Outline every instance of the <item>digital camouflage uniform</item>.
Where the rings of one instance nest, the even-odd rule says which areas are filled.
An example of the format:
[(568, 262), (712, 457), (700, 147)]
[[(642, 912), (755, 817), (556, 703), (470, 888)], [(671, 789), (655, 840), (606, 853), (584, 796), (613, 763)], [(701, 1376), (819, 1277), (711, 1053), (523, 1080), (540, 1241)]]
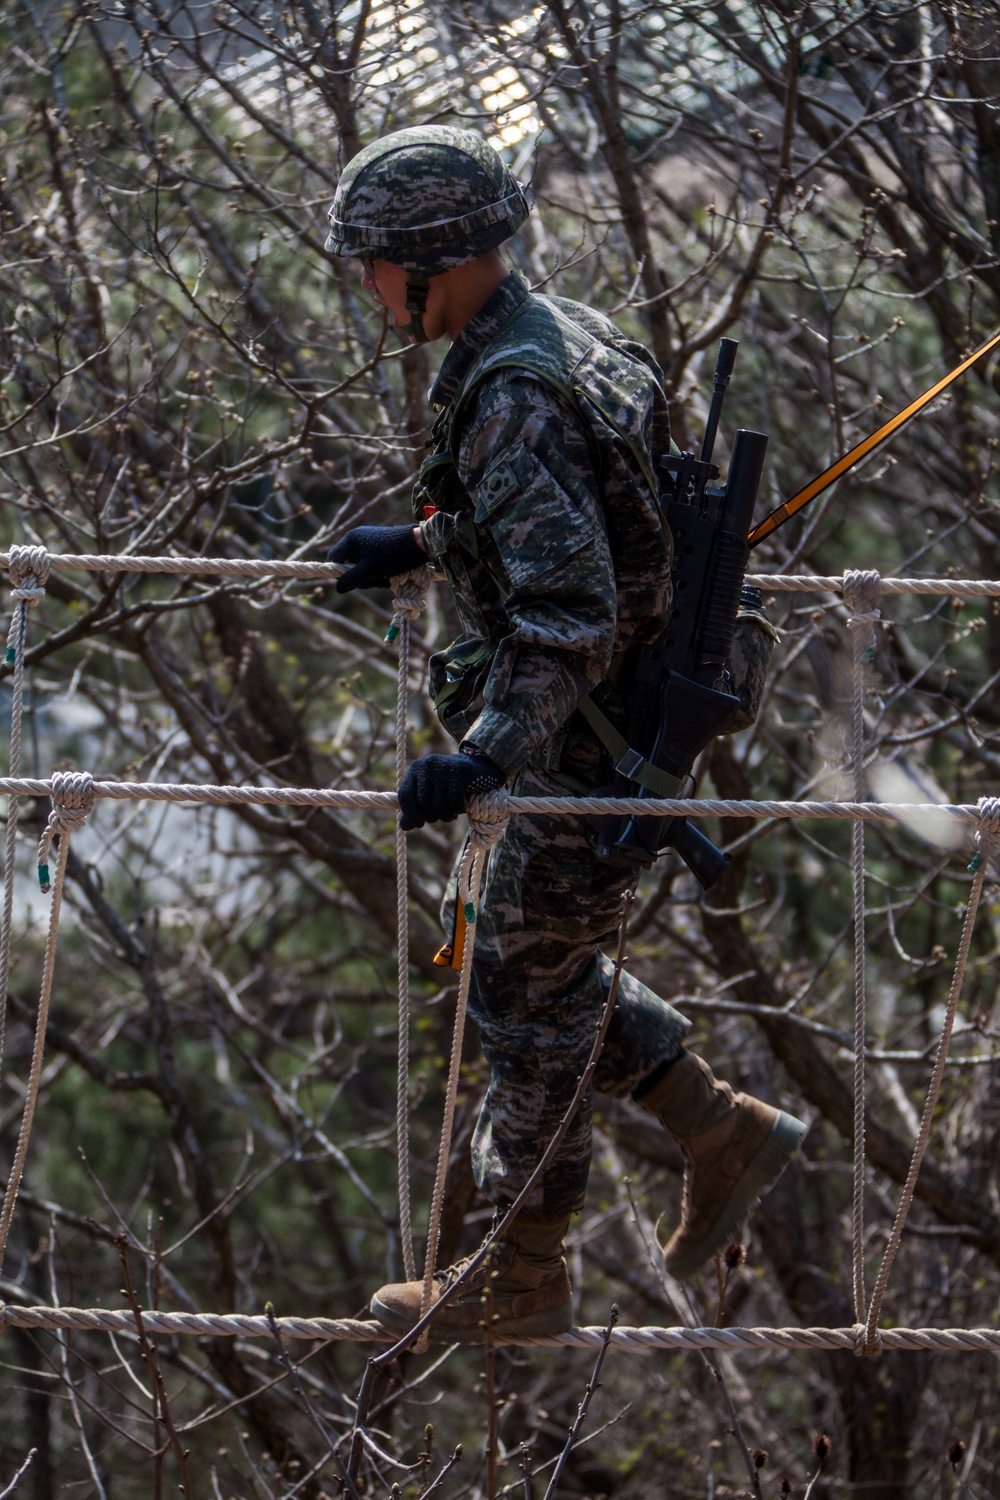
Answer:
[[(377, 587), (433, 557), (452, 583), (465, 634), (431, 661), (431, 685), (440, 717), (461, 742), (456, 753), (425, 755), (409, 766), (398, 787), (402, 829), (458, 817), (472, 793), (510, 781), (519, 793), (595, 791), (611, 780), (611, 761), (578, 708), (605, 677), (616, 687), (606, 707), (613, 741), (624, 717), (623, 652), (660, 634), (670, 605), (671, 540), (658, 506), (657, 460), (670, 443), (662, 380), (652, 358), (599, 315), (561, 299), (535, 296), (491, 254), (527, 217), (525, 193), (483, 138), (459, 127), (434, 125), (396, 132), (364, 149), (344, 170), (330, 214), (330, 250), (367, 261), (362, 283), (388, 305), (403, 339), (422, 342), (459, 328), (431, 395), (439, 415), (413, 500), (420, 528), (354, 527), (335, 543), (330, 558), (347, 566), (336, 589)], [(612, 968), (600, 950), (616, 932), (621, 898), (638, 872), (597, 862), (581, 820), (518, 816), (491, 855), (475, 937), (471, 1001), (492, 1075), (473, 1145), (479, 1186), (502, 1207), (517, 1196), (561, 1123), (592, 1045)], [(626, 974), (594, 1081), (600, 1090), (634, 1097), (680, 1144), (686, 1163), (680, 1219), (662, 1254), (670, 1274), (688, 1276), (725, 1245), (798, 1148), (805, 1124), (715, 1078), (707, 1063), (681, 1046), (687, 1023), (657, 996)], [(496, 1333), (513, 1338), (560, 1333), (573, 1323), (573, 1298), (563, 1251), (571, 1214), (582, 1206), (589, 1166), (591, 1115), (587, 1099), (526, 1209), (505, 1223), (488, 1257), (437, 1269), (429, 1288), (437, 1336), (471, 1343), (481, 1339), (487, 1285)], [(425, 1282), (412, 1280), (380, 1287), (370, 1303), (375, 1317), (393, 1334), (413, 1331), (425, 1307)], [(770, 641), (765, 619), (754, 607), (740, 623), (738, 651), (748, 682), (736, 688), (750, 717)]]
[[(439, 413), (413, 501), (424, 539), (452, 586), (466, 635), (432, 663), (432, 683), (443, 719), (456, 736), (484, 751), (513, 781), (515, 793), (557, 795), (593, 789), (611, 780), (610, 760), (574, 709), (605, 676), (616, 653), (662, 629), (670, 597), (670, 541), (659, 511), (649, 457), (670, 447), (665, 397), (652, 358), (601, 316), (563, 299), (533, 296), (512, 273), (453, 342), (430, 396)], [(473, 1145), (477, 1183), (494, 1202), (511, 1201), (526, 1181), (566, 1110), (589, 1055), (612, 967), (601, 951), (617, 932), (623, 892), (634, 885), (638, 872), (600, 862), (579, 819), (514, 818), (490, 859), (475, 941), (471, 1004), (492, 1075)], [(639, 981), (625, 973), (595, 1079), (597, 1090), (624, 1097), (660, 1066), (680, 1054), (688, 1022)], [(533, 1216), (550, 1220), (582, 1208), (591, 1154), (591, 1106), (588, 1098), (527, 1205)]]

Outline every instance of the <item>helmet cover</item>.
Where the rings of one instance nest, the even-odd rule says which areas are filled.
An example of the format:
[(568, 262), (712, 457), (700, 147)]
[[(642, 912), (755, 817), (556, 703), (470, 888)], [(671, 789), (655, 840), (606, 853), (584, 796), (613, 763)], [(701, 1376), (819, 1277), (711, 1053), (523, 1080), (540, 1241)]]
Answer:
[(330, 231), (325, 247), (336, 255), (383, 259), (414, 273), (433, 276), (475, 259), (509, 239), (528, 216), (529, 208), (523, 189), (499, 155), (477, 133), (455, 126), (430, 125), (401, 129), (367, 146), (351, 160), (342, 174), (329, 215)]

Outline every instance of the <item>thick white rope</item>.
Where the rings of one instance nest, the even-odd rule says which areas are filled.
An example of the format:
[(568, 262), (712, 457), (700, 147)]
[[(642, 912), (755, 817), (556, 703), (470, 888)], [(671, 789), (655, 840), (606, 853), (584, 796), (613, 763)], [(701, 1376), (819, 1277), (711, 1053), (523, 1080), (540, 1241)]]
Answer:
[[(743, 817), (834, 820), (857, 818), (868, 822), (891, 823), (921, 815), (948, 816), (971, 825), (978, 823), (978, 804), (864, 803), (848, 801), (799, 801), (716, 799), (661, 799), (509, 796), (505, 795), (508, 814), (579, 816), (596, 812), (627, 816)], [(396, 792), (214, 784), (95, 781), (92, 789), (96, 800), (137, 801), (141, 800), (220, 805), (284, 805), (395, 812), (398, 807)], [(0, 777), (0, 794), (39, 796), (51, 796), (53, 779)]]
[[(466, 928), (438, 1155), (428, 1223), (420, 1318), (425, 1315), (431, 1304), (458, 1086), (475, 942), (475, 924), (479, 909), (482, 881), (490, 850), (502, 837), (508, 822), (508, 799), (501, 790), (471, 796), (469, 803), (470, 834), (459, 869), (456, 900), (462, 904)], [(414, 1347), (418, 1353), (426, 1348), (429, 1335), (425, 1332)]]
[[(51, 570), (57, 572), (82, 570), (98, 573), (138, 573), (226, 577), (245, 580), (290, 579), (333, 582), (343, 574), (346, 565), (317, 561), (292, 561), (171, 556), (84, 554), (54, 554), (48, 554)], [(9, 558), (20, 549), (12, 548), (10, 553), (0, 552), (0, 567), (9, 565)]]
[[(35, 606), (44, 595), (49, 571), (48, 553), (41, 547), (13, 547), (9, 553), (8, 565), (12, 586), (11, 598), (17, 602), (11, 619), (6, 648), (6, 664), (14, 667), (12, 688), (9, 769), (12, 779), (20, 776), (24, 665), (28, 609)], [(0, 923), (0, 1077), (4, 1056), (8, 984), (9, 979), (16, 847), (19, 805), (16, 796), (10, 796), (8, 807), (4, 862), (3, 914)]]
[[(610, 1345), (626, 1352), (717, 1350), (732, 1353), (755, 1350), (864, 1351), (866, 1330), (863, 1324), (848, 1328), (796, 1327), (669, 1328), (616, 1326), (611, 1333)], [(285, 1317), (270, 1318), (262, 1315), (179, 1313), (142, 1311), (143, 1330), (147, 1335), (273, 1338), (275, 1325), (283, 1338), (391, 1344), (395, 1339), (379, 1323), (367, 1320)], [(105, 1332), (129, 1337), (137, 1334), (132, 1311), (0, 1304), (0, 1334), (6, 1326), (42, 1331)], [(1000, 1353), (1000, 1330), (993, 1328), (957, 1329), (879, 1329), (874, 1352), (912, 1351), (950, 1353), (975, 1352)], [(607, 1338), (606, 1328), (580, 1326), (557, 1336), (507, 1339), (497, 1336), (493, 1342), (525, 1347), (597, 1348)]]
[(980, 803), (980, 828), (977, 837), (977, 848), (969, 867), (973, 878), (936, 1056), (919, 1130), (889, 1240), (887, 1244), (866, 1319), (865, 1354), (874, 1352), (880, 1308), (890, 1273), (902, 1236), (931, 1129), (934, 1111), (939, 1096), (984, 880), (989, 861), (1000, 842), (1000, 799), (984, 799)]
[[(409, 1058), (410, 1024), (408, 883), (407, 837), (397, 822), (396, 849), (398, 1019), (396, 1124), (398, 1199), (400, 1238), (405, 1280), (412, 1281), (417, 1276), (413, 1245), (409, 1150)], [(393, 592), (393, 618), (385, 637), (388, 643), (398, 639), (398, 656), (395, 740), (395, 766), (397, 787), (406, 772), (406, 741), (409, 676), (409, 650), (410, 626), (425, 609), (430, 573), (426, 566), (391, 580)]]
[[(941, 579), (902, 577), (882, 577), (881, 582), (882, 595), (928, 595), (945, 597), (988, 598), (1000, 598), (1000, 580)], [(746, 581), (766, 592), (839, 592), (843, 589), (844, 577), (840, 576), (748, 574)]]
[[(852, 1228), (852, 1284), (854, 1313), (858, 1324), (866, 1321), (866, 1301), (864, 1273), (865, 1092), (866, 995), (864, 822), (857, 820), (852, 825), (852, 849), (855, 1018), (854, 1023), (854, 1138)], [(855, 801), (864, 801), (864, 668), (873, 660), (877, 643), (875, 627), (880, 617), (881, 581), (878, 572), (846, 572), (843, 581), (843, 596), (850, 613), (847, 624), (852, 636), (852, 707), (851, 752)]]
[[(318, 561), (294, 561), (116, 554), (54, 554), (49, 554), (50, 569), (59, 572), (82, 570), (97, 573), (139, 573), (226, 577), (253, 581), (277, 578), (333, 582), (343, 573), (344, 565)], [(974, 597), (1000, 598), (1000, 580), (940, 579), (912, 577), (887, 577), (882, 580), (882, 594), (920, 594), (950, 597)], [(745, 580), (768, 592), (839, 592), (844, 584), (841, 576), (809, 575), (752, 574)], [(10, 557), (20, 549), (12, 548), (10, 552), (0, 552), (0, 567), (9, 567)]]
[(48, 1017), (54, 973), (56, 946), (63, 888), (71, 833), (85, 822), (93, 803), (90, 775), (83, 773), (58, 773), (53, 779), (52, 808), (39, 848), (39, 873), (43, 890), (49, 890), (47, 859), (50, 845), (58, 834), (59, 840), (55, 877), (51, 884), (52, 894), (49, 925), (43, 964), (32, 1054), (18, 1140), (0, 1212), (0, 1266), (2, 1261), (28, 1148), (40, 1083)]

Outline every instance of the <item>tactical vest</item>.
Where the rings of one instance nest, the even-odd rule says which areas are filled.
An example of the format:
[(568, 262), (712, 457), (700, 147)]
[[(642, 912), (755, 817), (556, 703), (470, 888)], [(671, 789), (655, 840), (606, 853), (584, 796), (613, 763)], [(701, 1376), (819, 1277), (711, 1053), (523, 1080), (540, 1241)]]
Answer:
[[(661, 372), (648, 351), (628, 339), (605, 317), (567, 299), (529, 295), (470, 364), (455, 399), (439, 413), (432, 430), (431, 451), (422, 465), (413, 494), (414, 518), (422, 521), (427, 504), (454, 516), (456, 546), (476, 559), (479, 547), (473, 501), (459, 478), (457, 463), (462, 432), (475, 411), (476, 392), (484, 381), (503, 370), (530, 374), (554, 391), (578, 412), (591, 452), (615, 568), (620, 630), (629, 645), (654, 638), (662, 629), (669, 609), (672, 538), (660, 509), (655, 447), (667, 448), (669, 429)], [(497, 631), (468, 623), (480, 633), (466, 635), (432, 658), (430, 688), (439, 716), (458, 739), (474, 719), (497, 639)], [(454, 592), (460, 599), (469, 593), (462, 560), (450, 547), (440, 560)]]
[(592, 434), (601, 433), (594, 420), (605, 423), (626, 445), (655, 502), (661, 489), (655, 471), (655, 456), (650, 452), (641, 427), (641, 414), (648, 406), (653, 384), (662, 398), (661, 374), (645, 348), (627, 339), (603, 316), (565, 299), (531, 296), (471, 365), (456, 401), (452, 405), (451, 433), (460, 428), (460, 413), (481, 381), (500, 368), (514, 368), (534, 374), (579, 408)]
[[(502, 370), (530, 373), (579, 411), (589, 441), (615, 567), (620, 621), (625, 617), (627, 636), (601, 689), (577, 707), (622, 776), (658, 796), (682, 795), (687, 783), (651, 764), (629, 746), (621, 727), (628, 699), (633, 649), (658, 637), (668, 620), (673, 543), (659, 500), (671, 481), (660, 483), (656, 461), (666, 448), (679, 453), (669, 437), (661, 370), (645, 348), (625, 338), (611, 321), (573, 301), (530, 294), (473, 360), (452, 403), (440, 412), (432, 432), (432, 451), (422, 466), (413, 497), (415, 518), (421, 519), (427, 501), (456, 517), (454, 536), (458, 548), (478, 557), (474, 507), (456, 469), (464, 424), (474, 413), (476, 393), (482, 382)], [(459, 740), (475, 720), (497, 640), (490, 629), (464, 637), (430, 659), (430, 689), (440, 718)], [(741, 710), (724, 732), (747, 726), (755, 718), (776, 633), (759, 605), (740, 609), (730, 675), (732, 694), (740, 699)], [(460, 570), (448, 548), (441, 560), (456, 595), (462, 594)], [(559, 743), (543, 751), (543, 765), (558, 770)]]
[[(641, 554), (643, 572), (658, 571), (661, 577), (659, 608), (652, 611), (661, 627), (668, 606), (672, 540), (657, 503), (661, 488), (648, 432), (655, 404), (661, 407), (665, 441), (669, 441), (661, 372), (650, 354), (641, 345), (625, 338), (609, 319), (569, 300), (531, 294), (472, 362), (455, 399), (440, 412), (432, 431), (432, 452), (423, 463), (413, 494), (414, 517), (422, 520), (424, 503), (433, 495), (436, 503), (470, 501), (455, 470), (462, 430), (481, 382), (503, 368), (532, 374), (577, 408), (590, 442), (595, 471), (602, 486), (616, 458), (610, 447), (614, 443), (630, 468), (635, 485), (615, 498), (615, 515), (604, 506), (618, 583), (624, 591)], [(615, 540), (619, 536), (629, 536), (629, 555), (623, 555)]]

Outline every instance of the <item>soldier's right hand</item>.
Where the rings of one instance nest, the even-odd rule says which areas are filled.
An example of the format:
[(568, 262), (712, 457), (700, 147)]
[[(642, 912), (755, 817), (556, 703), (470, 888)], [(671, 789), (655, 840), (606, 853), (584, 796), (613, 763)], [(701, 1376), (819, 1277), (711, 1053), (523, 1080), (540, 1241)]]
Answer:
[(450, 821), (466, 810), (469, 795), (495, 790), (504, 785), (504, 774), (491, 758), (473, 746), (466, 745), (457, 754), (428, 754), (412, 762), (397, 790), (400, 810), (399, 827), (405, 831), (421, 828), (428, 822)]
[(329, 550), (328, 559), (332, 562), (350, 565), (336, 583), (337, 592), (343, 594), (358, 588), (389, 587), (390, 579), (414, 570), (427, 562), (427, 555), (415, 539), (413, 525), (404, 525), (395, 527), (365, 526), (353, 528)]

